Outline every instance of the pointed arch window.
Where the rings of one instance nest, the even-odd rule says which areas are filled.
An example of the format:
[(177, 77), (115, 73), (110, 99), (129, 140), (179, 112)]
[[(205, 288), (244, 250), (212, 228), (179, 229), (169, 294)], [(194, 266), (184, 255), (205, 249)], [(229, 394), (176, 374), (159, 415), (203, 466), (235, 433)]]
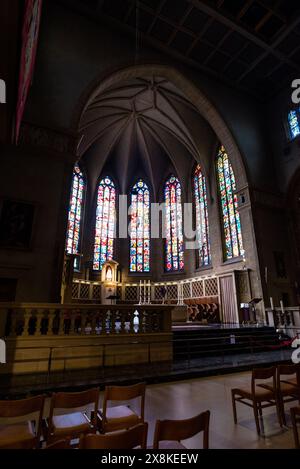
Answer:
[(182, 270), (184, 267), (184, 254), (183, 241), (182, 218), (182, 192), (180, 182), (173, 174), (166, 182), (164, 189), (165, 211), (165, 233), (166, 237), (165, 246), (165, 269), (169, 272)]
[(199, 244), (199, 248), (197, 258), (197, 267), (202, 267), (210, 265), (211, 261), (210, 249), (209, 234), (208, 209), (207, 202), (207, 189), (205, 176), (203, 175), (200, 164), (195, 169), (193, 177), (194, 193), (195, 210), (196, 226), (196, 230), (197, 240)]
[(116, 191), (115, 186), (111, 178), (107, 176), (101, 180), (98, 187), (97, 198), (95, 233), (94, 247), (93, 268), (95, 270), (101, 270), (104, 263), (109, 260), (112, 260), (114, 255), (114, 243), (116, 219)]
[(225, 148), (221, 146), (218, 153), (216, 163), (218, 186), (221, 206), (223, 227), (225, 259), (229, 260), (233, 258), (238, 257), (244, 254), (240, 219), (240, 215), (238, 209), (238, 204), (237, 195), (235, 194), (236, 188), (235, 178), (232, 166)]
[[(80, 250), (81, 237), (84, 202), (86, 187), (86, 181), (84, 176), (78, 165), (79, 164), (75, 164), (73, 171), (72, 185), (70, 199), (68, 215), (68, 222), (66, 242), (66, 252), (69, 254), (79, 254)], [(78, 268), (79, 266), (78, 260), (75, 260), (74, 268)]]
[(130, 203), (131, 207), (130, 220), (130, 272), (150, 272), (150, 195), (149, 188), (141, 178), (133, 187), (130, 194)]
[(289, 110), (288, 117), (289, 137), (292, 140), (299, 136), (300, 136), (300, 108), (297, 109)]

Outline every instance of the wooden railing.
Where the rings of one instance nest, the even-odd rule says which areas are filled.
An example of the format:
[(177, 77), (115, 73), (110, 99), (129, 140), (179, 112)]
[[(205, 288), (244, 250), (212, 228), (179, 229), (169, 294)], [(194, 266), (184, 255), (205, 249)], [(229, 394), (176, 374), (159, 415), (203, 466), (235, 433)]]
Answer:
[(171, 316), (172, 306), (164, 305), (105, 305), (55, 304), (0, 303), (0, 336), (11, 337), (81, 336), (91, 335), (98, 336), (123, 334), (137, 334), (167, 332), (171, 332)]

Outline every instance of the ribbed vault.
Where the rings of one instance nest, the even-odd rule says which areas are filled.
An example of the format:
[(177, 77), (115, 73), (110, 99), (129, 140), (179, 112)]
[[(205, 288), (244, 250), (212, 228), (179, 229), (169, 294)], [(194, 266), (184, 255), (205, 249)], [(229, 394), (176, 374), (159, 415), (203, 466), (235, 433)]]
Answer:
[(105, 171), (114, 173), (117, 178), (122, 192), (126, 192), (130, 186), (134, 183), (137, 176), (147, 178), (153, 189), (154, 197), (158, 190), (162, 176), (173, 170), (182, 179), (188, 178), (188, 173), (194, 161), (201, 161), (206, 166), (204, 154), (207, 153), (207, 147), (211, 147), (216, 138), (213, 131), (194, 106), (174, 84), (164, 78), (157, 76), (132, 78), (122, 81), (107, 88), (94, 96), (86, 108), (82, 116), (79, 129), (81, 136), (78, 152), (90, 170), (93, 186), (98, 176)]

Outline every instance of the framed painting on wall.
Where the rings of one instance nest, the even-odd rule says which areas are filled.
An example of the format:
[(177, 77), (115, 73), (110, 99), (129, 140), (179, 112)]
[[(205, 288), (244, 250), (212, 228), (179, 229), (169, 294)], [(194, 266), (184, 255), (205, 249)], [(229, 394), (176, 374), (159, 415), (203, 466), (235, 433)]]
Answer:
[(31, 203), (8, 199), (2, 201), (2, 204), (0, 216), (0, 247), (22, 249), (30, 249), (31, 245), (32, 232), (35, 209), (35, 205)]

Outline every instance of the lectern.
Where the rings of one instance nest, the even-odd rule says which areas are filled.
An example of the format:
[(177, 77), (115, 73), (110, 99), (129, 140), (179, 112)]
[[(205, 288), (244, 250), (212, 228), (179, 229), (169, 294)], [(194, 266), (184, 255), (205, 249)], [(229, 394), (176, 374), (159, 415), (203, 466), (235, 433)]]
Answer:
[(250, 320), (253, 322), (257, 322), (256, 315), (256, 305), (262, 301), (262, 298), (253, 298), (249, 301), (250, 309)]

